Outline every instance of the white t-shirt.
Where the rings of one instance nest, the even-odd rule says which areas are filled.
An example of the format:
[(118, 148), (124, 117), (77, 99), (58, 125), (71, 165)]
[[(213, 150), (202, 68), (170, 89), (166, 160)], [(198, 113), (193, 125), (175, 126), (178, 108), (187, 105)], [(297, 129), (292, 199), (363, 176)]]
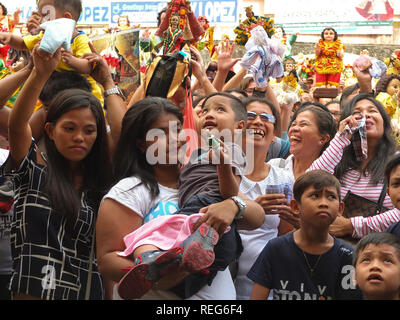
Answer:
[[(260, 228), (253, 230), (238, 230), (241, 237), (244, 250), (239, 259), (238, 264), (238, 272), (235, 280), (235, 284), (237, 295), (237, 300), (249, 300), (254, 282), (247, 277), (248, 272), (269, 240), (270, 240), (278, 236), (278, 228), (280, 221), (279, 215), (266, 215), (265, 221)], [(276, 185), (288, 183), (293, 186), (293, 184), (288, 173), (285, 169), (275, 167), (271, 165), (270, 171), (268, 175), (264, 180), (257, 182), (252, 181), (245, 177), (243, 177), (240, 185), (240, 192), (247, 196), (249, 199), (254, 200), (259, 196), (265, 194), (266, 186), (269, 185)]]
[[(271, 160), (267, 162), (272, 166), (285, 169), (289, 176), (293, 185), (296, 179), (294, 178), (293, 169), (293, 155), (290, 155), (285, 159), (280, 158), (272, 159)], [(283, 163), (283, 168), (282, 166)]]
[[(156, 199), (151, 200), (149, 191), (144, 185), (140, 185), (140, 180), (135, 177), (130, 177), (122, 180), (115, 185), (103, 199), (112, 199), (136, 212), (140, 216), (150, 220), (156, 217), (175, 213), (178, 209), (178, 190), (169, 188), (158, 184), (160, 192)], [(228, 268), (223, 271), (218, 272), (210, 286), (206, 285), (198, 292), (187, 300), (236, 300), (236, 291)], [(167, 299), (174, 300), (181, 299), (172, 292), (158, 291), (151, 290), (140, 299), (145, 300), (163, 300)], [(121, 300), (114, 286), (114, 300)]]
[(137, 177), (129, 177), (120, 181), (114, 186), (103, 199), (110, 198), (120, 203), (134, 211), (142, 218), (144, 223), (159, 216), (171, 215), (178, 211), (178, 190), (169, 188), (158, 184), (159, 190), (160, 192), (156, 199), (152, 200), (149, 191), (144, 184), (140, 184), (141, 182)]

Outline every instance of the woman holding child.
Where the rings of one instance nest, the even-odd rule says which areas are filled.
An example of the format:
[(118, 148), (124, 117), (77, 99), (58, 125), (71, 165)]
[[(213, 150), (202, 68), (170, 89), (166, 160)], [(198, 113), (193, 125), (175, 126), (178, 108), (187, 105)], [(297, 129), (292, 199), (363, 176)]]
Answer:
[[(148, 219), (175, 213), (178, 209), (178, 181), (180, 173), (180, 167), (177, 157), (180, 146), (177, 135), (168, 129), (171, 120), (179, 131), (183, 121), (180, 109), (163, 98), (146, 98), (128, 110), (123, 120), (121, 138), (117, 147), (115, 163), (116, 167), (115, 176), (117, 183), (106, 196), (100, 208), (97, 226), (98, 259), (101, 273), (107, 279), (119, 282), (126, 272), (134, 266), (134, 261), (129, 257), (124, 257), (116, 254), (125, 250), (124, 237), (139, 227)], [(205, 286), (199, 291), (188, 299), (236, 299), (235, 291), (229, 269), (219, 271), (210, 286)], [(201, 210), (204, 214), (201, 221), (213, 226), (218, 230), (223, 230), (231, 224), (238, 210), (236, 203), (230, 198), (219, 203), (211, 205)], [(179, 271), (174, 274), (162, 278), (158, 283), (156, 291), (154, 286), (142, 299), (177, 299), (181, 298), (171, 289), (189, 274)], [(146, 142), (146, 136), (149, 130), (157, 128), (165, 131), (165, 138), (160, 143), (165, 144), (165, 151), (174, 150), (173, 154), (167, 151), (164, 163), (158, 162), (150, 163), (145, 152), (151, 148), (152, 142)], [(240, 224), (252, 228), (260, 225), (258, 217), (261, 213), (260, 206), (250, 201), (246, 201), (247, 208)]]

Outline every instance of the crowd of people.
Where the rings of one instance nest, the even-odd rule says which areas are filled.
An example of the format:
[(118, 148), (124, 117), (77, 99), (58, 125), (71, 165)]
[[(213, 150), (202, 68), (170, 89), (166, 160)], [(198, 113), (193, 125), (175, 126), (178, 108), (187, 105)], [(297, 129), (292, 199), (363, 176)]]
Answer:
[[(363, 55), (351, 67), (356, 81), (342, 81), (344, 47), (333, 28), (325, 28), (315, 49), (315, 61), (297, 63), (289, 50), (298, 35), (291, 37), (289, 48), (283, 26), (273, 38), (259, 25), (246, 36), (240, 27), (240, 42), (246, 37), (246, 55), (241, 59), (233, 57), (236, 43), (226, 40), (198, 47), (207, 26), (208, 36), (212, 33), (206, 17), (196, 20), (188, 2), (175, 0), (159, 13), (159, 30), (152, 37), (146, 30), (146, 51), (153, 54), (143, 80), (128, 101), (115, 82), (107, 62), (95, 49), (86, 35), (75, 27), (63, 31), (68, 42), (56, 42), (50, 31), (66, 19), (78, 21), (82, 8), (81, 0), (38, 0), (38, 9), (27, 21), (28, 34), (19, 37), (10, 30), (0, 32), (0, 43), (14, 53), (11, 65), (3, 56), (5, 70), (0, 80), (0, 134), (2, 138), (0, 177), (0, 300), (264, 300), (268, 299), (287, 300), (399, 300), (400, 293), (400, 161), (398, 132), (395, 127), (400, 108), (400, 76), (392, 74), (377, 59)], [(56, 14), (41, 31), (44, 7), (52, 5)], [(272, 20), (255, 17), (250, 6), (245, 11), (249, 21), (260, 18), (273, 35)], [(205, 65), (202, 50), (208, 50), (211, 62)], [(265, 56), (251, 43), (261, 41)], [(129, 25), (129, 19), (123, 17), (124, 26)], [(400, 58), (396, 52), (389, 62)]]

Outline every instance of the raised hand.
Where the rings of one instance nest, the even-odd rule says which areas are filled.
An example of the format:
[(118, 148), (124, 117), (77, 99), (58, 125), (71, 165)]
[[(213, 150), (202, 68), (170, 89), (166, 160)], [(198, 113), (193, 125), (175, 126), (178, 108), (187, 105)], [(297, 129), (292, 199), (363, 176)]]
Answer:
[(45, 56), (43, 54), (39, 48), (39, 44), (37, 44), (34, 48), (32, 52), (32, 56), (34, 65), (34, 69), (40, 74), (47, 75), (49, 76), (56, 68), (61, 58), (61, 51), (60, 47), (55, 53), (51, 55), (49, 54)]
[(221, 41), (218, 47), (218, 56), (217, 58), (218, 70), (225, 71), (229, 71), (237, 62), (241, 60), (242, 59), (233, 59), (233, 54), (235, 46), (235, 42), (231, 45), (229, 41), (230, 40)]

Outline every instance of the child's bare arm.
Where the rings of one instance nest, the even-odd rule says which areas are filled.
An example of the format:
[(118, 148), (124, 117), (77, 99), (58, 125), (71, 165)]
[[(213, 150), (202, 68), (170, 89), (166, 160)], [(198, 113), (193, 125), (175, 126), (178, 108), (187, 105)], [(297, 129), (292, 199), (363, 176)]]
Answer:
[(222, 198), (227, 198), (238, 195), (241, 178), (234, 174), (230, 159), (230, 155), (226, 152), (224, 152), (223, 148), (219, 148), (216, 150), (211, 150), (214, 156), (217, 152), (220, 158), (213, 157), (213, 160), (217, 160), (216, 164), (218, 176), (220, 190)]
[(7, 44), (12, 48), (18, 50), (27, 51), (28, 49), (24, 42), (23, 38), (17, 35), (11, 34), (12, 33), (1, 32), (0, 35), (0, 43), (7, 45), (5, 44)]
[(270, 289), (263, 286), (255, 282), (251, 293), (250, 300), (265, 300), (267, 299), (269, 295)]
[(78, 58), (74, 56), (73, 56), (72, 52), (64, 49), (61, 50), (62, 54), (62, 58), (63, 62), (72, 68), (76, 71), (82, 74), (90, 74), (92, 71), (92, 64), (86, 59), (82, 58)]
[(228, 198), (233, 196), (237, 196), (239, 191), (239, 186), (241, 179), (238, 175), (237, 177), (233, 172), (232, 167), (230, 164), (218, 164), (217, 167), (220, 191), (223, 198)]

